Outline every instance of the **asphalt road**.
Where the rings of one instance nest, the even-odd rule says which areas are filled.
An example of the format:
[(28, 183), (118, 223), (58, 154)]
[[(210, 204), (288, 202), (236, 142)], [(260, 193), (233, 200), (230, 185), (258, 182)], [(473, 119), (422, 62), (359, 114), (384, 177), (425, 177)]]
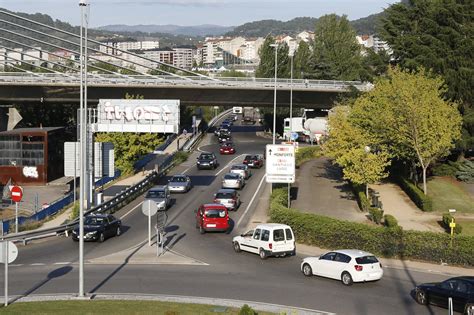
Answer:
[[(264, 169), (253, 170), (253, 175), (240, 193), (243, 203), (237, 211), (229, 213), (235, 225), (231, 233), (207, 233), (201, 236), (195, 226), (194, 211), (199, 205), (213, 200), (213, 194), (220, 188), (221, 178), (232, 163), (240, 162), (246, 153), (262, 153), (267, 140), (256, 136), (251, 127), (239, 129), (233, 136), (237, 151), (236, 155), (218, 156), (220, 167), (215, 170), (196, 170), (195, 159), (200, 152), (195, 152), (186, 163), (176, 168), (174, 172), (186, 172), (192, 179), (194, 187), (188, 194), (173, 195), (175, 202), (168, 211), (169, 218), (166, 239), (167, 246), (177, 252), (204, 262), (208, 265), (123, 265), (85, 264), (85, 290), (90, 293), (131, 293), (184, 295), (248, 300), (302, 307), (341, 314), (446, 314), (446, 310), (417, 305), (410, 294), (416, 283), (444, 280), (447, 276), (407, 270), (386, 269), (384, 278), (378, 282), (361, 284), (345, 287), (338, 281), (314, 277), (306, 279), (299, 270), (301, 257), (270, 258), (264, 261), (254, 254), (234, 252), (231, 245), (232, 237), (242, 232), (256, 206), (249, 203), (263, 179)], [(69, 238), (62, 237), (40, 241), (19, 249), (19, 256), (10, 269), (10, 295), (68, 293), (76, 293), (78, 289), (78, 245)], [(147, 239), (147, 220), (140, 210), (143, 195), (115, 214), (122, 218), (125, 229), (121, 236), (112, 238), (103, 243), (85, 243), (85, 259), (89, 260), (135, 246)], [(217, 152), (218, 145), (212, 134), (205, 138), (200, 150)]]

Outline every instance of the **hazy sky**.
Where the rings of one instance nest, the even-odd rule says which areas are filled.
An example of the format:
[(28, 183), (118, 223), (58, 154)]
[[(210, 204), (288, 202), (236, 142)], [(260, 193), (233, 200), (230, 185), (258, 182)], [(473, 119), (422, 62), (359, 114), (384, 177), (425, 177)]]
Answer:
[[(351, 20), (377, 13), (400, 0), (87, 0), (90, 5), (90, 25), (93, 27), (111, 24), (126, 24), (130, 25), (143, 24), (175, 24), (184, 26), (206, 24), (213, 24), (229, 26), (236, 26), (248, 22), (265, 19), (289, 20), (298, 17), (306, 16), (317, 17), (329, 13), (346, 14)], [(0, 0), (0, 7), (17, 12), (35, 13), (40, 12), (78, 26), (80, 19), (79, 0)]]

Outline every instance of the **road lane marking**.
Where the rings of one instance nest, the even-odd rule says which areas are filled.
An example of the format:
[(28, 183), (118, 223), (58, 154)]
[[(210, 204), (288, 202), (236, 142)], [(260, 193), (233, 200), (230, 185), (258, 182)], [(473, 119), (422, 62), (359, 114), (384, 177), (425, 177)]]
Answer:
[(127, 216), (133, 211), (137, 208), (142, 205), (143, 201), (141, 202), (126, 213), (121, 217), (120, 218), (121, 220), (125, 218)]
[(71, 262), (55, 262), (57, 263), (53, 263), (53, 265), (69, 265), (73, 263)]
[(233, 163), (236, 159), (241, 158), (241, 157), (247, 155), (245, 154), (240, 154), (240, 155), (231, 160), (230, 162), (226, 164), (226, 166), (222, 168), (219, 172), (216, 173), (216, 177), (218, 175), (229, 167), (231, 163)]
[(239, 220), (238, 221), (236, 225), (236, 227), (238, 227), (246, 215), (254, 201), (256, 197), (259, 192), (262, 185), (266, 177), (266, 173), (262, 178), (257, 188), (248, 205), (246, 209)]
[(43, 263), (34, 263), (30, 264), (30, 266), (44, 266), (47, 264)]

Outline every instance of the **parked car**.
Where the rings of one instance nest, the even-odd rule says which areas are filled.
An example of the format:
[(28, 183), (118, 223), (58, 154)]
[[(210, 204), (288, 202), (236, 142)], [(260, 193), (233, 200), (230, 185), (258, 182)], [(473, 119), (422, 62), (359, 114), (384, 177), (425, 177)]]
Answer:
[(262, 156), (258, 155), (246, 155), (244, 159), (243, 164), (247, 165), (248, 167), (255, 168), (260, 168), (264, 165), (263, 158)]
[(239, 207), (241, 203), (240, 196), (235, 189), (220, 189), (214, 196), (214, 202), (216, 203), (223, 204), (228, 210), (232, 210), (235, 211)]
[(282, 224), (268, 223), (257, 225), (255, 229), (233, 238), (233, 247), (236, 252), (240, 252), (241, 250), (259, 254), (261, 259), (265, 259), (270, 256), (278, 256), (295, 255), (296, 253), (295, 239), (294, 234), (290, 226)]
[(219, 150), (220, 154), (235, 154), (236, 151), (234, 146), (232, 142), (227, 142), (222, 144)]
[(167, 210), (168, 208), (171, 204), (171, 199), (169, 187), (166, 185), (163, 185), (159, 186), (155, 186), (153, 187), (149, 190), (148, 191), (145, 196), (145, 201), (147, 200), (151, 200), (155, 202), (157, 206), (159, 211)]
[(228, 173), (223, 176), (222, 181), (222, 188), (235, 189), (242, 189), (245, 184), (245, 181), (241, 175), (234, 173)]
[[(106, 239), (113, 236), (120, 236), (122, 231), (121, 230), (121, 220), (117, 219), (112, 215), (108, 214), (92, 214), (84, 217), (84, 241), (97, 241), (102, 242)], [(79, 241), (79, 227), (76, 227), (72, 232), (72, 237), (73, 241)]]
[(208, 231), (228, 231), (230, 227), (230, 220), (227, 209), (224, 205), (220, 204), (203, 204), (195, 211), (196, 215), (196, 228), (198, 228), (201, 234), (203, 234)]
[(381, 279), (383, 275), (382, 265), (375, 256), (367, 252), (354, 249), (349, 250), (342, 250), (332, 251), (318, 257), (308, 257), (303, 260), (301, 264), (301, 270), (305, 276), (311, 276), (315, 275), (339, 280), (345, 285), (349, 286), (353, 284), (353, 282), (361, 282), (376, 281)]
[(235, 173), (241, 175), (244, 179), (248, 179), (251, 175), (251, 172), (247, 165), (243, 164), (234, 164), (236, 165), (232, 165), (230, 171), (231, 173)]
[(197, 159), (196, 165), (198, 169), (213, 169), (217, 168), (219, 164), (216, 157), (214, 153), (208, 153), (202, 152)]
[(218, 142), (221, 143), (231, 142), (232, 139), (230, 135), (222, 134), (221, 133), (218, 137)]
[(460, 277), (451, 278), (442, 282), (421, 284), (415, 287), (415, 296), (416, 300), (419, 304), (426, 305), (433, 304), (444, 308), (448, 308), (448, 300), (451, 296), (454, 310), (466, 315), (474, 315), (474, 276), (462, 276)]
[(182, 174), (178, 174), (173, 176), (172, 176), (168, 182), (168, 185), (170, 192), (187, 192), (192, 188), (192, 184), (191, 179), (186, 175)]

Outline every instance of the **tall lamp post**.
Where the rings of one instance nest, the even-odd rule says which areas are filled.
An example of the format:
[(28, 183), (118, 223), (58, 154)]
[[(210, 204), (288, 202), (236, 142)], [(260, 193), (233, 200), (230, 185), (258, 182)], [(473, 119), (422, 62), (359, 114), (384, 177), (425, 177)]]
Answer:
[(294, 55), (294, 51), (292, 52), (290, 52), (290, 91), (290, 111), (289, 115), (290, 121), (290, 136), (293, 131), (292, 128), (292, 116), (293, 90), (293, 65)]
[(278, 65), (277, 61), (278, 51), (278, 43), (274, 43), (276, 44), (271, 44), (270, 47), (274, 47), (275, 49), (275, 65), (274, 84), (274, 101), (273, 120), (273, 145), (275, 145), (276, 139), (276, 111), (277, 91), (277, 71)]

